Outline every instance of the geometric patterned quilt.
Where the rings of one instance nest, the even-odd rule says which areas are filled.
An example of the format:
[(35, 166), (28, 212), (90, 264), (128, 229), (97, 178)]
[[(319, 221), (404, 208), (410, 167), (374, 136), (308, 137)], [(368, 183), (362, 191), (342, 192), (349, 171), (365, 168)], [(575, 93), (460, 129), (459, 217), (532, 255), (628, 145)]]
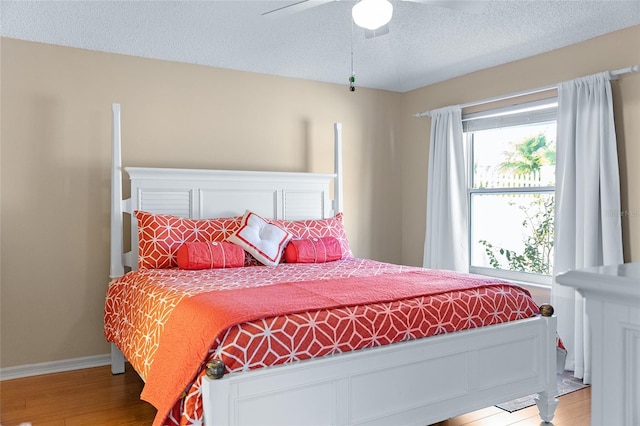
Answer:
[[(495, 284), (462, 291), (361, 306), (344, 307), (265, 318), (230, 327), (212, 343), (203, 365), (210, 359), (221, 359), (231, 373), (371, 347), (530, 317), (538, 314), (538, 308), (527, 290), (495, 279)], [(259, 266), (227, 269), (189, 271), (174, 269), (152, 269), (133, 271), (110, 283), (105, 304), (105, 336), (108, 341), (115, 342), (138, 373), (145, 379), (152, 363), (164, 325), (176, 305), (184, 298), (211, 291), (262, 286), (282, 282), (293, 282), (401, 273), (421, 269), (412, 267), (383, 263), (365, 259), (346, 259), (322, 264), (282, 264), (276, 267)], [(193, 382), (189, 384), (166, 418), (160, 420), (162, 425), (202, 425), (202, 402), (200, 386), (204, 373), (202, 369), (195, 373)]]

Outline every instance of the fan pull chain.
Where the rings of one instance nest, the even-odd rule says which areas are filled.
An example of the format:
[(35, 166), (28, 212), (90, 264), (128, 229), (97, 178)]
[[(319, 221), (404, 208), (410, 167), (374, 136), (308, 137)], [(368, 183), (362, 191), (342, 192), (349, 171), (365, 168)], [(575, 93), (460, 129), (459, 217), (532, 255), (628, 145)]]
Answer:
[(355, 86), (355, 74), (352, 68), (352, 73), (350, 77), (349, 78), (350, 85), (349, 86), (349, 90), (353, 92), (354, 92), (356, 87)]
[(349, 91), (354, 92), (356, 88), (355, 85), (355, 75), (353, 61), (353, 26), (354, 24), (352, 19), (351, 24), (351, 74), (349, 78)]

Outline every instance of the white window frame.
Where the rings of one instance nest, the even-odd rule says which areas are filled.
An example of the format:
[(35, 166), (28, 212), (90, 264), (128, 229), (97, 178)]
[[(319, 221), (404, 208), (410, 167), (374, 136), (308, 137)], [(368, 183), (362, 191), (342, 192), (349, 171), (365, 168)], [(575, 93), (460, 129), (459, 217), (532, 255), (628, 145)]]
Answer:
[(503, 194), (510, 193), (525, 194), (538, 193), (555, 194), (555, 186), (527, 187), (479, 188), (473, 188), (473, 164), (474, 166), (472, 132), (476, 131), (530, 124), (542, 124), (557, 121), (557, 97), (535, 101), (522, 103), (517, 105), (469, 114), (463, 114), (462, 118), (465, 141), (467, 152), (467, 181), (467, 191), (469, 226), (469, 272), (482, 275), (505, 279), (513, 282), (549, 288), (552, 283), (552, 277), (539, 274), (486, 267), (475, 266), (471, 265), (471, 252), (473, 248), (472, 235), (472, 204), (471, 199), (474, 194)]

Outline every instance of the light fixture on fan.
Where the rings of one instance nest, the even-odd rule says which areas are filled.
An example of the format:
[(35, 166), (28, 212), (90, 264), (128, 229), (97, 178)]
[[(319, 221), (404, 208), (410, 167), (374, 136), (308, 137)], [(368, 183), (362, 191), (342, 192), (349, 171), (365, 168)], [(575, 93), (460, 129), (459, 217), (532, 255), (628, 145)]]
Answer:
[(389, 23), (392, 17), (393, 11), (393, 5), (387, 0), (360, 0), (352, 9), (352, 16), (355, 24), (366, 29), (375, 30)]

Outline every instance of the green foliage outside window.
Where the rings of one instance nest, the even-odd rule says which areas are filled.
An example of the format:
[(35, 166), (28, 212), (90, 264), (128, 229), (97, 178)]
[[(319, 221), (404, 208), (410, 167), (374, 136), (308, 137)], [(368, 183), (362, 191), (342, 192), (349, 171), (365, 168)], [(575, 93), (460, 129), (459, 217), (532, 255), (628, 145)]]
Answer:
[[(535, 200), (528, 205), (519, 207), (524, 213), (525, 218), (522, 223), (524, 229), (523, 238), (524, 249), (520, 253), (506, 247), (497, 247), (489, 241), (483, 239), (478, 242), (483, 245), (490, 264), (494, 268), (548, 275), (551, 275), (554, 233), (554, 197), (535, 194)], [(525, 175), (541, 171), (541, 167), (548, 165), (555, 165), (555, 143), (547, 141), (544, 133), (533, 137), (525, 139), (515, 145), (513, 152), (505, 153), (506, 159), (500, 165), (500, 171), (514, 175)], [(504, 262), (507, 267), (502, 266)]]

